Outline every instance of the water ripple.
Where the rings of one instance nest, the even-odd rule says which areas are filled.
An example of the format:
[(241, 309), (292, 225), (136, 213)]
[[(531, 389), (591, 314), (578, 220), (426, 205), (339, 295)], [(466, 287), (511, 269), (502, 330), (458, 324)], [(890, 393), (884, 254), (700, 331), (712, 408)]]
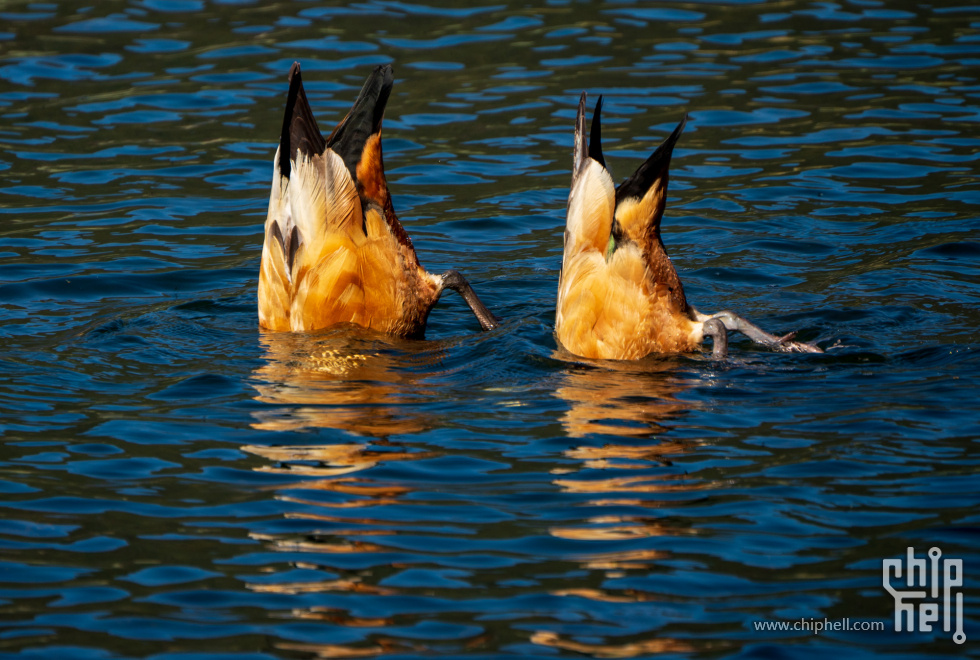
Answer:
[[(339, 6), (186, 0), (139, 0), (109, 9), (74, 2), (12, 6), (1, 12), (0, 241), (0, 509), (2, 656), (14, 658), (578, 657), (853, 655), (909, 656), (962, 651), (945, 632), (893, 633), (894, 602), (881, 587), (881, 560), (934, 547), (976, 566), (977, 486), (978, 263), (978, 8), (824, 3), (775, 6), (750, 1), (662, 6), (569, 4), (456, 6), (375, 0)], [(287, 73), (301, 59), (308, 97), (324, 131), (343, 118), (369, 67), (392, 63), (397, 80), (385, 116), (384, 151), (394, 205), (429, 270), (460, 269), (504, 322), (483, 334), (462, 300), (447, 293), (432, 312), (425, 340), (401, 341), (346, 327), (293, 336), (258, 332), (255, 315), (256, 271)], [(673, 157), (663, 237), (691, 302), (703, 311), (732, 308), (776, 332), (792, 332), (827, 349), (821, 356), (777, 355), (734, 335), (727, 361), (696, 354), (617, 364), (576, 360), (559, 350), (552, 333), (576, 102), (582, 90), (605, 97), (602, 139), (617, 182), (643, 162), (686, 113), (690, 119)], [(755, 622), (842, 619), (885, 622), (887, 631), (761, 632)], [(966, 627), (972, 640), (979, 613), (966, 588)]]

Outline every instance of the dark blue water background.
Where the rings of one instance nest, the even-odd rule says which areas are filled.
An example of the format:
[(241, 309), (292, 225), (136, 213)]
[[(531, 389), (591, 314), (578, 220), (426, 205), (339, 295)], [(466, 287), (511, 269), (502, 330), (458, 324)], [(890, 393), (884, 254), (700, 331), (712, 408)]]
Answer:
[[(11, 658), (654, 657), (801, 657), (975, 654), (980, 633), (978, 326), (980, 322), (980, 8), (951, 2), (599, 3), (279, 3), (146, 0), (104, 3), (2, 3), (0, 19), (0, 657)], [(426, 341), (399, 341), (346, 330), (291, 336), (258, 332), (255, 294), (263, 224), (289, 64), (301, 59), (310, 100), (325, 129), (340, 120), (373, 64), (393, 63), (396, 81), (384, 124), (384, 156), (397, 210), (429, 270), (461, 269), (505, 323), (484, 335), (459, 298), (448, 294), (432, 313)], [(698, 354), (618, 365), (580, 364), (556, 356), (552, 331), (575, 109), (580, 91), (606, 95), (604, 150), (617, 180), (632, 172), (686, 112), (691, 118), (674, 156), (663, 238), (696, 307), (737, 310), (767, 328), (835, 348), (820, 356), (773, 354), (739, 338), (723, 363)], [(965, 559), (968, 644), (957, 647), (946, 632), (758, 632), (754, 622), (828, 618), (892, 622), (893, 601), (881, 587), (881, 559), (902, 556), (908, 546)]]

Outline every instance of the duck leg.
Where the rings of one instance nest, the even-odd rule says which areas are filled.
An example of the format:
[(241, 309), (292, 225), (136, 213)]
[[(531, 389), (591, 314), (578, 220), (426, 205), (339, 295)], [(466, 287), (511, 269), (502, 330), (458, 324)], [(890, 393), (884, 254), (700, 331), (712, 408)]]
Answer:
[(711, 337), (713, 342), (712, 356), (715, 358), (723, 358), (727, 356), (727, 330), (722, 321), (716, 318), (710, 318), (702, 323), (703, 337)]
[(706, 323), (712, 319), (720, 321), (728, 331), (740, 331), (755, 342), (781, 352), (823, 353), (824, 351), (815, 344), (793, 341), (796, 333), (792, 332), (780, 337), (768, 333), (747, 320), (729, 311), (723, 311), (710, 315), (704, 315), (697, 313), (698, 318)]
[(481, 301), (467, 280), (457, 270), (450, 270), (441, 275), (444, 287), (456, 291), (470, 307), (484, 331), (491, 330), (498, 326), (499, 321)]

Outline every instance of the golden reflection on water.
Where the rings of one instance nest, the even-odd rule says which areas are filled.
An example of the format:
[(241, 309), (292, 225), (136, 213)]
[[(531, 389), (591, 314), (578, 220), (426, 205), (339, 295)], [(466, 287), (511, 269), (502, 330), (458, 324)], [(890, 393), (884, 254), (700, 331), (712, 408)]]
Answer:
[[(323, 501), (308, 499), (295, 495), (279, 494), (276, 499), (306, 506), (303, 510), (285, 513), (287, 519), (309, 521), (310, 525), (300, 534), (250, 533), (250, 537), (279, 552), (307, 554), (311, 560), (291, 562), (296, 569), (327, 570), (342, 575), (336, 579), (247, 582), (246, 587), (253, 592), (294, 595), (337, 592), (351, 595), (374, 596), (396, 596), (399, 590), (378, 585), (372, 570), (348, 570), (330, 560), (332, 556), (346, 556), (385, 552), (390, 549), (358, 537), (380, 537), (397, 533), (398, 524), (356, 514), (357, 509), (375, 510), (398, 502), (401, 497), (411, 492), (409, 487), (378, 483), (353, 474), (384, 462), (412, 460), (431, 455), (427, 452), (410, 452), (382, 439), (369, 445), (353, 443), (307, 446), (245, 446), (244, 450), (268, 460), (269, 464), (256, 467), (256, 471), (285, 475), (300, 475), (304, 480), (289, 485), (290, 492), (331, 492), (340, 497)], [(309, 654), (319, 658), (357, 658), (412, 651), (405, 643), (371, 635), (363, 645), (276, 643), (277, 649)], [(359, 617), (339, 608), (314, 606), (307, 608), (294, 608), (285, 614), (296, 621), (319, 621), (352, 628), (388, 628), (396, 625), (392, 619), (380, 617)]]
[(394, 595), (397, 591), (363, 583), (360, 579), (353, 578), (351, 579), (344, 579), (286, 584), (249, 584), (249, 589), (257, 593), (272, 593), (293, 595), (307, 593), (342, 592), (377, 595)]
[[(295, 333), (261, 332), (260, 341), (265, 351), (265, 363), (253, 372), (252, 384), (259, 394), (254, 399), (279, 407), (255, 412), (252, 428), (274, 431), (292, 431), (307, 428), (334, 428), (363, 436), (378, 437), (421, 432), (433, 426), (433, 419), (417, 410), (412, 403), (435, 394), (435, 389), (425, 383), (428, 367), (437, 363), (442, 355), (432, 351), (433, 344), (391, 339), (344, 327), (314, 335)], [(416, 353), (406, 352), (404, 348), (419, 349)]]
[[(425, 361), (439, 359), (430, 353), (417, 360), (423, 368), (407, 369), (403, 352), (388, 350), (384, 342), (345, 333), (315, 335), (263, 334), (266, 362), (253, 374), (258, 401), (276, 406), (256, 413), (255, 429), (293, 431), (308, 428), (334, 428), (372, 439), (323, 445), (247, 446), (242, 449), (265, 460), (256, 471), (301, 478), (278, 498), (302, 506), (285, 517), (310, 523), (301, 534), (255, 533), (251, 536), (277, 551), (308, 554), (309, 562), (293, 562), (297, 568), (328, 569), (340, 576), (328, 579), (249, 583), (251, 591), (289, 595), (337, 592), (383, 597), (399, 595), (403, 590), (380, 585), (372, 569), (353, 571), (332, 565), (331, 556), (388, 552), (381, 539), (412, 527), (412, 523), (372, 518), (370, 513), (398, 503), (413, 489), (366, 478), (364, 472), (384, 462), (418, 460), (433, 455), (388, 439), (391, 435), (419, 433), (438, 423), (414, 409), (413, 398), (435, 395), (425, 383)], [(554, 394), (569, 404), (560, 421), (569, 438), (606, 436), (610, 441), (600, 445), (580, 444), (563, 452), (577, 467), (554, 467), (552, 484), (581, 503), (582, 508), (606, 507), (611, 513), (587, 515), (549, 528), (552, 537), (574, 542), (595, 542), (596, 550), (569, 557), (581, 567), (614, 578), (635, 571), (648, 571), (671, 556), (668, 551), (643, 546), (648, 539), (695, 534), (683, 521), (655, 515), (664, 495), (711, 489), (716, 484), (669, 469), (674, 459), (698, 450), (699, 441), (656, 437), (669, 432), (669, 422), (686, 413), (690, 405), (677, 396), (692, 384), (679, 375), (678, 360), (634, 363), (569, 364)], [(692, 648), (677, 640), (659, 638), (617, 643), (572, 640), (553, 632), (539, 631), (530, 636), (533, 643), (601, 658), (624, 658), (661, 653), (688, 653)], [(365, 657), (425, 650), (421, 646), (373, 636), (362, 645), (278, 644), (279, 649), (304, 652), (323, 658)], [(341, 608), (315, 607), (295, 609), (288, 613), (294, 620), (319, 621), (354, 628), (386, 628), (396, 623), (383, 617), (359, 617)], [(659, 596), (635, 589), (568, 588), (550, 591), (554, 596), (624, 604), (658, 600)], [(321, 499), (315, 493), (332, 493)]]
[[(562, 375), (555, 395), (570, 405), (561, 420), (567, 436), (578, 438), (591, 434), (606, 434), (624, 437), (643, 437), (663, 429), (663, 424), (689, 409), (690, 404), (677, 399), (677, 394), (688, 387), (684, 379), (676, 374), (681, 363), (679, 358), (664, 358), (635, 361), (585, 361), (574, 357)], [(561, 349), (555, 355), (555, 359), (568, 360), (572, 357)]]
[[(372, 541), (398, 533), (399, 523), (356, 514), (359, 509), (378, 511), (397, 502), (412, 491), (410, 487), (374, 481), (362, 473), (380, 464), (423, 459), (433, 455), (390, 440), (390, 436), (419, 433), (435, 423), (412, 404), (434, 392), (424, 381), (441, 357), (429, 344), (398, 342), (348, 328), (319, 334), (263, 333), (260, 340), (265, 350), (265, 363), (252, 374), (257, 401), (275, 406), (254, 413), (253, 428), (271, 431), (295, 431), (311, 428), (331, 428), (366, 437), (360, 441), (341, 441), (331, 444), (266, 446), (249, 444), (241, 449), (265, 460), (253, 469), (262, 473), (297, 477), (277, 499), (302, 506), (284, 515), (288, 519), (309, 521), (302, 533), (253, 533), (249, 536), (276, 551), (308, 554), (309, 561), (292, 562), (296, 568), (327, 569), (341, 576), (323, 580), (254, 581), (246, 585), (253, 592), (289, 595), (336, 592), (374, 596), (394, 596), (400, 591), (375, 584), (371, 570), (348, 571), (330, 560), (333, 555), (363, 555), (390, 550)], [(321, 658), (364, 657), (412, 650), (407, 645), (376, 637), (362, 646), (303, 644), (278, 644), (278, 648), (309, 653)], [(360, 618), (340, 609), (315, 607), (292, 610), (288, 615), (295, 620), (324, 621), (348, 627), (390, 627), (394, 622), (383, 618)], [(332, 494), (320, 499), (315, 493)]]
[[(413, 491), (409, 487), (378, 483), (362, 477), (353, 477), (350, 473), (370, 468), (382, 462), (413, 460), (431, 456), (430, 452), (383, 451), (359, 444), (307, 446), (243, 446), (243, 450), (270, 460), (273, 464), (254, 467), (257, 472), (302, 476), (307, 479), (289, 484), (290, 491), (327, 491), (343, 496), (334, 500), (312, 500), (294, 495), (280, 494), (276, 499), (317, 508), (316, 512), (307, 509), (283, 514), (286, 519), (310, 521), (323, 528), (324, 532), (307, 532), (301, 539), (290, 536), (250, 533), (252, 538), (266, 543), (275, 550), (286, 552), (311, 552), (323, 557), (334, 554), (382, 552), (384, 548), (368, 541), (358, 540), (358, 536), (378, 537), (397, 533), (398, 523), (355, 515), (341, 515), (341, 511), (368, 508), (372, 510), (397, 503), (402, 496)], [(358, 580), (325, 582), (318, 586), (307, 582), (296, 584), (256, 585), (255, 590), (294, 593), (306, 591), (346, 590), (362, 592), (368, 587)], [(374, 445), (393, 446), (383, 440)]]
[[(575, 438), (606, 436), (609, 441), (601, 445), (580, 444), (564, 451), (564, 456), (578, 462), (577, 468), (565, 466), (553, 468), (553, 484), (571, 496), (587, 498), (578, 500), (584, 512), (603, 506), (611, 513), (586, 516), (565, 525), (555, 525), (548, 530), (553, 537), (571, 541), (595, 542), (596, 551), (580, 553), (576, 559), (582, 568), (603, 573), (607, 579), (624, 577), (631, 571), (645, 574), (672, 556), (669, 551), (647, 546), (650, 539), (690, 536), (697, 531), (681, 519), (656, 515), (665, 499), (657, 496), (714, 489), (718, 484), (672, 470), (673, 460), (698, 450), (699, 440), (657, 437), (669, 433), (669, 422), (688, 412), (690, 405), (677, 396), (693, 384), (679, 375), (679, 359), (625, 363), (607, 362), (569, 365), (555, 394), (569, 405), (561, 421), (568, 436)], [(554, 632), (541, 630), (532, 635), (531, 643), (600, 658), (627, 658), (664, 653), (688, 653), (694, 649), (683, 641), (660, 637), (620, 643), (575, 640)], [(551, 590), (553, 596), (621, 604), (657, 601), (662, 596), (636, 589), (571, 588)], [(610, 551), (609, 545), (621, 548), (625, 542), (629, 547)]]
[[(395, 641), (384, 637), (373, 638), (371, 645), (360, 647), (332, 644), (277, 643), (276, 647), (283, 650), (289, 650), (312, 654), (320, 658), (348, 658), (371, 657), (383, 654), (400, 653), (425, 649), (420, 645), (409, 646), (404, 640)], [(293, 610), (291, 614), (296, 620), (322, 622), (352, 628), (377, 628), (382, 629), (394, 626), (395, 622), (392, 618), (382, 617), (357, 617), (337, 608), (316, 606), (303, 610)]]
[[(694, 440), (658, 439), (653, 432), (667, 430), (664, 424), (688, 411), (691, 406), (676, 396), (691, 385), (677, 374), (680, 362), (677, 358), (631, 362), (601, 361), (570, 364), (563, 375), (555, 396), (565, 400), (570, 407), (561, 420), (567, 433), (571, 438), (596, 434), (610, 435), (623, 439), (599, 446), (583, 445), (567, 449), (564, 456), (581, 462), (577, 469), (555, 468), (553, 483), (564, 492), (574, 495), (593, 495), (582, 505), (588, 507), (629, 507), (639, 509), (657, 509), (660, 503), (655, 494), (695, 491), (710, 488), (714, 484), (680, 474), (664, 472), (663, 468), (671, 465), (671, 459), (694, 451), (699, 443)], [(567, 540), (615, 541), (687, 534), (692, 533), (675, 522), (667, 523), (652, 515), (600, 515), (590, 517), (577, 524), (549, 528), (550, 535)], [(584, 567), (610, 569), (645, 568), (666, 555), (653, 549), (618, 553), (601, 552), (581, 558)], [(595, 476), (594, 471), (610, 472), (609, 476)]]
[(340, 479), (336, 478), (373, 467), (382, 462), (413, 460), (432, 456), (432, 452), (413, 452), (398, 449), (388, 450), (379, 447), (398, 447), (392, 443), (385, 441), (377, 441), (371, 446), (355, 443), (307, 446), (270, 446), (252, 445), (242, 446), (242, 450), (272, 461), (272, 465), (263, 465), (253, 469), (259, 472), (274, 474), (309, 477), (310, 481), (300, 487), (332, 491), (365, 497), (390, 497), (407, 489), (397, 487), (374, 485), (370, 482), (362, 482), (355, 478)]
[(377, 645), (366, 647), (357, 647), (329, 644), (276, 643), (276, 647), (282, 650), (309, 653), (319, 658), (356, 658), (373, 657), (384, 654), (413, 651), (412, 648), (382, 638)]
[(659, 638), (621, 644), (593, 644), (577, 642), (568, 639), (564, 639), (555, 633), (542, 631), (534, 634), (531, 639), (533, 643), (583, 654), (589, 656), (601, 658), (630, 658), (647, 654), (674, 653), (688, 653), (693, 651), (694, 647), (682, 641), (666, 638)]

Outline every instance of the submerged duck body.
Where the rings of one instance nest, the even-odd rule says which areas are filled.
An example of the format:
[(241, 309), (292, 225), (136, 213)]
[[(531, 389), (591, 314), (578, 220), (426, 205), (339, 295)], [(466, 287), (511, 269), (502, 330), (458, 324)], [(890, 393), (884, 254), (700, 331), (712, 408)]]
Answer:
[(586, 95), (582, 93), (576, 119), (572, 185), (568, 201), (562, 268), (559, 283), (555, 330), (558, 341), (568, 351), (580, 357), (596, 359), (633, 360), (655, 353), (666, 354), (698, 351), (705, 337), (712, 337), (715, 356), (727, 355), (727, 330), (740, 330), (753, 340), (781, 351), (822, 352), (818, 347), (769, 334), (729, 311), (705, 316), (687, 303), (683, 286), (660, 238), (660, 224), (665, 207), (671, 154), (687, 120), (682, 120), (660, 147), (624, 182), (616, 188), (602, 155), (600, 117), (602, 97), (595, 107), (590, 136), (586, 138), (585, 113)]
[(412, 242), (394, 211), (384, 172), (381, 142), (381, 124), (393, 81), (391, 66), (378, 66), (368, 78), (349, 113), (326, 139), (321, 135), (303, 87), (299, 63), (293, 63), (289, 76), (290, 83), (279, 146), (276, 154), (258, 286), (259, 323), (262, 328), (279, 331), (312, 331), (343, 323), (352, 323), (391, 335), (410, 337), (422, 336), (430, 312), (446, 287), (459, 291), (486, 331), (498, 323), (459, 273), (452, 271), (440, 275), (429, 273), (420, 265)]

